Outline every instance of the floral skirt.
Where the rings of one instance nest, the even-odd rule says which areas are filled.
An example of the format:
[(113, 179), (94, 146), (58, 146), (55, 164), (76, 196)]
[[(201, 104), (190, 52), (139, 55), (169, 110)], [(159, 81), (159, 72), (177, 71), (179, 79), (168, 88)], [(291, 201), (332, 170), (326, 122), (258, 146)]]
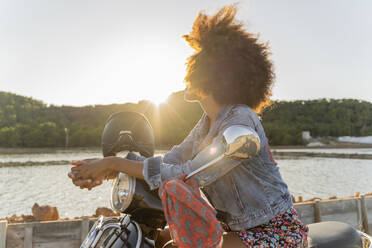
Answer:
[(300, 221), (296, 211), (293, 207), (271, 220), (267, 223), (251, 228), (241, 232), (236, 232), (238, 235), (248, 247), (255, 247), (260, 248), (267, 247), (271, 248), (282, 247), (306, 247), (307, 237), (309, 230), (307, 226)]

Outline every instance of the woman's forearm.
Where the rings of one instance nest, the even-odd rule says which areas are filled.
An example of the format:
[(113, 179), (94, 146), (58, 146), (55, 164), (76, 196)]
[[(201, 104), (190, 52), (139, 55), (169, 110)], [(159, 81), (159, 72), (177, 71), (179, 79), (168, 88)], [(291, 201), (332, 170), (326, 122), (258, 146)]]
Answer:
[(140, 179), (144, 179), (143, 172), (143, 162), (139, 161), (135, 161), (123, 158), (117, 157), (109, 157), (110, 161), (110, 165), (112, 170), (117, 172), (121, 172)]

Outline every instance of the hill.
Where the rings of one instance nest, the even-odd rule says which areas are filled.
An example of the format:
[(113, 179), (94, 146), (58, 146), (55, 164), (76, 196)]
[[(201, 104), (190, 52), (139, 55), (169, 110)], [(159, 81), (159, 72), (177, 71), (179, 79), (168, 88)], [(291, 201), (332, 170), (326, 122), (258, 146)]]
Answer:
[[(148, 101), (140, 101), (136, 103), (131, 103), (77, 107), (67, 106), (49, 106), (38, 100), (6, 92), (0, 92), (0, 147), (63, 147), (65, 143), (65, 128), (69, 134), (69, 146), (75, 147), (94, 146), (99, 146), (101, 133), (107, 118), (113, 113), (120, 111), (135, 111), (143, 113), (149, 120), (154, 129), (157, 146), (167, 147), (181, 142), (200, 118), (202, 111), (197, 103), (188, 103), (183, 100), (183, 91), (171, 94), (167, 103), (157, 106)], [(301, 144), (301, 132), (307, 130), (311, 132), (312, 136), (363, 136), (372, 135), (372, 103), (350, 99), (320, 99), (307, 101), (275, 101), (272, 106), (264, 111), (261, 116), (266, 133), (271, 145), (294, 145)]]

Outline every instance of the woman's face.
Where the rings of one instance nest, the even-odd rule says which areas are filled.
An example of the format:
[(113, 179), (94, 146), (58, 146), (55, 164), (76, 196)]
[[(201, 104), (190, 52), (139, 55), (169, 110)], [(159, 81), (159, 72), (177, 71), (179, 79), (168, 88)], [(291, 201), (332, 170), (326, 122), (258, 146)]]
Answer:
[(198, 91), (194, 89), (193, 89), (188, 85), (185, 90), (184, 95), (184, 97), (185, 101), (192, 102), (200, 102), (198, 101), (202, 100), (202, 97), (200, 95), (199, 91)]

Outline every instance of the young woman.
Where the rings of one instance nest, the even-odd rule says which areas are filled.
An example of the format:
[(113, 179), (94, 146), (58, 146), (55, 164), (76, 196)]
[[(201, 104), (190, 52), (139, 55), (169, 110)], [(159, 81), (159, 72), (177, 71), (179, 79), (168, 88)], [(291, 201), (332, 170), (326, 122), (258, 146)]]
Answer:
[(91, 188), (101, 183), (102, 179), (117, 172), (122, 172), (146, 180), (152, 189), (156, 189), (166, 179), (182, 174), (187, 174), (201, 166), (196, 160), (198, 154), (221, 141), (223, 130), (232, 125), (244, 125), (257, 133), (261, 141), (260, 152), (252, 158), (235, 160), (231, 158), (225, 159), (195, 177), (200, 187), (211, 203), (222, 214), (220, 217), (229, 232), (224, 238), (223, 247), (301, 247), (306, 240), (308, 229), (299, 219), (292, 205), (291, 197), (271, 153), (264, 131), (257, 114), (270, 104), (271, 89), (274, 78), (273, 66), (269, 58), (270, 53), (266, 45), (258, 42), (257, 38), (244, 30), (243, 25), (235, 21), (236, 8), (228, 5), (212, 16), (200, 13), (194, 23), (191, 34), (183, 36), (195, 52), (187, 61), (185, 100), (199, 102), (204, 111), (202, 118), (182, 143), (174, 147), (163, 157), (152, 157), (140, 162), (133, 153), (126, 158), (112, 157), (74, 162), (72, 171), (69, 175), (77, 186), (84, 188)]

